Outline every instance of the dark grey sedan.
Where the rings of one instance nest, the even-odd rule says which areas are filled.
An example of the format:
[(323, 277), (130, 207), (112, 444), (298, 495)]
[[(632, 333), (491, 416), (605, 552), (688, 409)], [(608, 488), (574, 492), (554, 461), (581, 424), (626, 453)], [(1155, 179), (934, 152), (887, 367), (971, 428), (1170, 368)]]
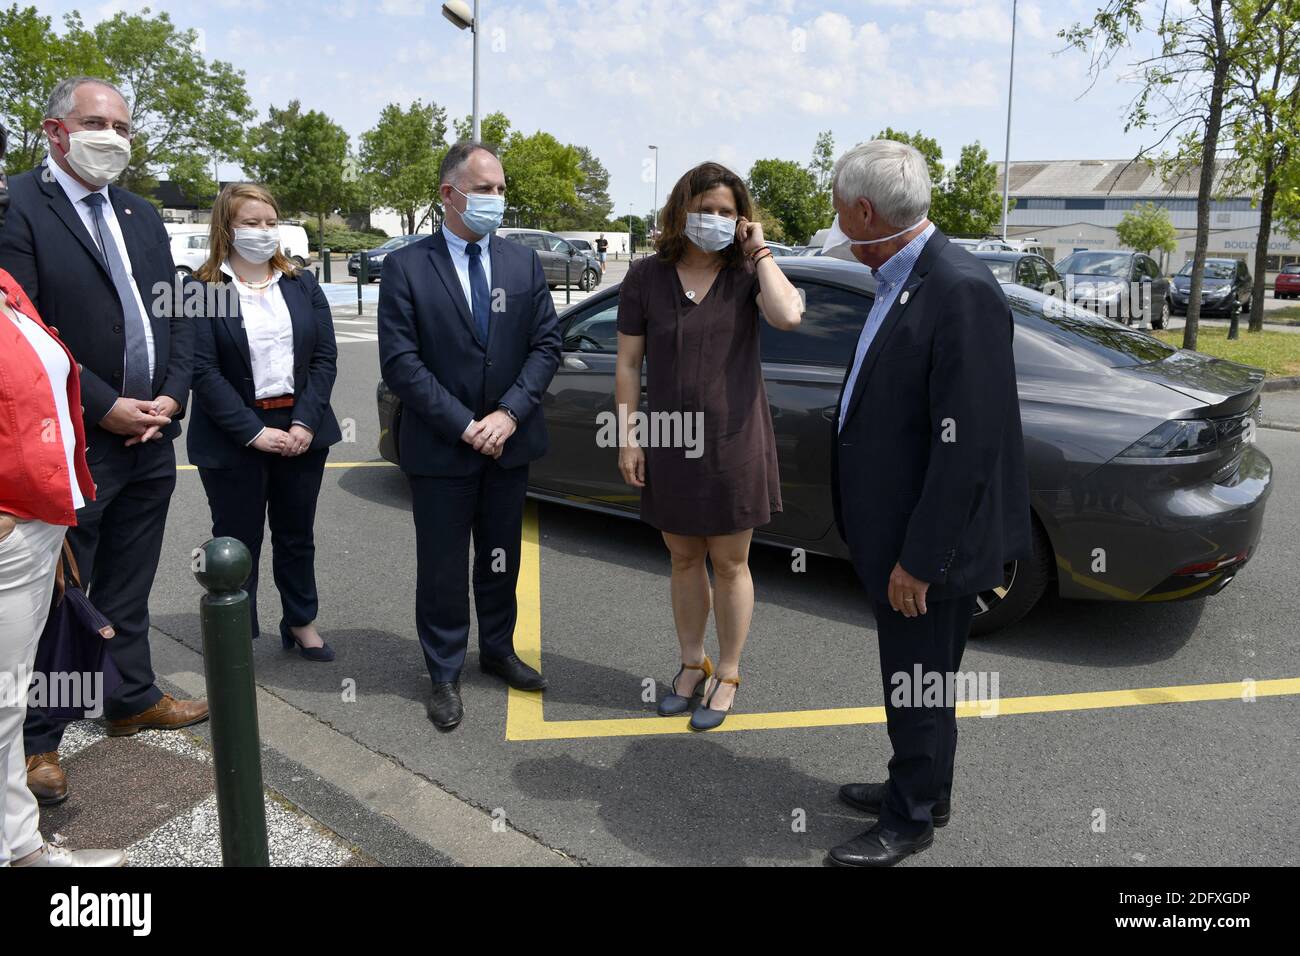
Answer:
[[(1003, 585), (979, 596), (975, 633), (984, 633), (1009, 625), (1027, 613), (1050, 586), (1065, 598), (1134, 601), (1167, 601), (1214, 595), (1245, 566), (1259, 540), (1271, 479), (1271, 463), (1254, 443), (1263, 371), (1171, 347), (1144, 333), (1017, 285), (1005, 285), (1015, 320), (1015, 352), (1034, 521), (1034, 560), (1008, 564)], [(845, 372), (875, 291), (870, 270), (834, 258), (781, 257), (779, 265), (807, 299), (804, 321), (797, 332), (777, 332), (762, 322), (763, 365), (778, 448), (784, 508), (755, 538), (763, 543), (846, 558), (849, 552), (834, 528), (830, 488), (832, 416)], [(538, 499), (630, 517), (637, 516), (638, 492), (621, 481), (616, 449), (597, 445), (598, 413), (613, 411), (618, 287), (614, 286), (563, 313), (563, 361), (543, 401), (552, 447), (530, 470), (530, 494)], [(400, 404), (381, 382), (378, 392), (382, 456), (399, 460)]]

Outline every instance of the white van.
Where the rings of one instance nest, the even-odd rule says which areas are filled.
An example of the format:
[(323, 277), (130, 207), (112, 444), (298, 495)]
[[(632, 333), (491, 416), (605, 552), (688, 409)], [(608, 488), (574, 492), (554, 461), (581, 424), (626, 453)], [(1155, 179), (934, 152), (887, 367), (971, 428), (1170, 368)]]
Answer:
[[(188, 275), (201, 266), (208, 259), (208, 226), (200, 224), (168, 224), (166, 228), (171, 238), (171, 252), (177, 272)], [(312, 262), (306, 232), (301, 224), (291, 221), (279, 223), (280, 246), (285, 255), (301, 267), (306, 267)]]

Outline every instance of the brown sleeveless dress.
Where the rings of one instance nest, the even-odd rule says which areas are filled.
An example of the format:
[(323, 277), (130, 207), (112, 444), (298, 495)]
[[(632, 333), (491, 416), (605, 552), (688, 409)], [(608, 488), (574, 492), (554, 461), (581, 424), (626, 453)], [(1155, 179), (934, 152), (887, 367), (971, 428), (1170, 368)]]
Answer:
[(686, 297), (675, 268), (654, 255), (633, 263), (621, 286), (617, 331), (645, 337), (648, 413), (680, 411), (703, 426), (693, 431), (662, 428), (659, 435), (687, 435), (696, 438), (695, 448), (646, 446), (646, 485), (641, 494), (641, 519), (659, 530), (685, 536), (723, 535), (764, 526), (782, 507), (775, 438), (761, 365), (759, 337), (758, 279), (751, 267), (724, 267), (699, 303)]

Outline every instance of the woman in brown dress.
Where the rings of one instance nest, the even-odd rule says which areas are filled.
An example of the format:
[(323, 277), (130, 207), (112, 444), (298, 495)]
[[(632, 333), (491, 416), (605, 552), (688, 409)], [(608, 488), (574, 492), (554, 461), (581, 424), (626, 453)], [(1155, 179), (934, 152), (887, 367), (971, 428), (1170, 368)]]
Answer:
[[(802, 312), (799, 294), (772, 260), (743, 180), (717, 163), (704, 163), (682, 176), (665, 205), (656, 254), (633, 264), (621, 286), (615, 399), (620, 413), (620, 469), (626, 482), (641, 490), (641, 518), (661, 531), (672, 561), (671, 596), (682, 664), (658, 710), (664, 717), (686, 713), (694, 697), (702, 698), (690, 721), (693, 730), (710, 730), (723, 722), (739, 685), (739, 662), (753, 613), (753, 587), (747, 563), (752, 532), (782, 510), (776, 448), (760, 360), (759, 313), (776, 329), (796, 329)], [(712, 606), (721, 650), (716, 670), (704, 650), (705, 630)], [(648, 422), (637, 423), (643, 358), (647, 375)], [(716, 606), (706, 567), (706, 558), (713, 565)]]

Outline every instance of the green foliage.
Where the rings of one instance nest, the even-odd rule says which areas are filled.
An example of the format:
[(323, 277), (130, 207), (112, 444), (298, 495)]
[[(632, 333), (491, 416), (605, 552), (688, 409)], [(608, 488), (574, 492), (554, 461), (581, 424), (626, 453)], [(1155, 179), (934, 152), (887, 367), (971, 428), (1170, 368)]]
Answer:
[[(499, 151), (505, 146), (511, 134), (511, 125), (504, 113), (497, 111), (480, 118), (480, 141)], [(452, 121), (457, 142), (471, 140), (472, 126), (472, 116), (467, 116), (462, 119)]]
[(373, 205), (395, 210), (402, 216), (404, 232), (415, 233), (427, 222), (438, 200), (439, 166), (446, 151), (446, 110), (432, 103), (425, 105), (417, 100), (405, 111), (395, 103), (383, 108), (378, 124), (361, 136), (360, 164), (369, 198)]
[(576, 206), (578, 202), (576, 187), (582, 178), (579, 151), (574, 147), (561, 144), (553, 135), (540, 131), (526, 136), (516, 131), (511, 134), (500, 154), (507, 182), (506, 202), (522, 226), (552, 228), (564, 209)]
[(608, 194), (609, 172), (587, 146), (576, 146), (582, 180), (574, 186), (578, 201), (574, 204), (561, 206), (558, 218), (552, 228), (568, 231), (591, 231), (606, 229), (613, 209), (613, 203)]
[(1149, 255), (1156, 249), (1172, 253), (1176, 248), (1177, 232), (1166, 209), (1148, 201), (1137, 205), (1125, 214), (1116, 228), (1117, 237), (1124, 246)]
[[(813, 173), (793, 161), (773, 159), (760, 159), (752, 165), (748, 179), (748, 186), (755, 202), (764, 212), (758, 219), (764, 224), (764, 237), (775, 241), (786, 239), (803, 242), (824, 225), (825, 209), (818, 199), (817, 181)], [(780, 237), (775, 233), (773, 227), (777, 223), (780, 227)]]
[[(876, 138), (908, 143), (921, 152), (926, 161), (933, 188), (929, 217), (943, 233), (959, 236), (988, 234), (1001, 224), (1002, 198), (998, 188), (996, 166), (989, 161), (987, 151), (977, 142), (963, 147), (958, 162), (950, 171), (944, 169), (942, 151), (936, 140), (918, 132), (910, 134), (886, 128)], [(911, 224), (894, 224), (901, 228)]]
[(57, 81), (71, 75), (95, 75), (116, 83), (127, 96), (134, 133), (131, 164), (117, 182), (125, 188), (146, 196), (156, 187), (155, 171), (163, 171), (188, 195), (210, 194), (216, 186), (209, 174), (211, 161), (235, 159), (241, 143), (243, 123), (253, 117), (242, 72), (221, 61), (207, 61), (200, 51), (197, 32), (178, 28), (164, 11), (154, 16), (147, 6), (137, 14), (118, 13), (88, 29), (76, 11), (65, 16), (63, 37), (53, 34), (49, 18), (38, 15), (35, 9), (13, 6), (0, 17), (0, 110), (15, 142), (7, 168), (30, 168), (38, 162), (46, 147), (40, 128), (48, 95)]
[[(333, 253), (351, 253), (376, 248), (389, 238), (381, 229), (372, 227), (361, 230), (353, 230), (331, 224), (326, 224), (324, 247), (330, 248)], [(318, 223), (308, 223), (304, 226), (311, 248), (318, 251), (322, 248), (319, 238), (320, 232)]]

